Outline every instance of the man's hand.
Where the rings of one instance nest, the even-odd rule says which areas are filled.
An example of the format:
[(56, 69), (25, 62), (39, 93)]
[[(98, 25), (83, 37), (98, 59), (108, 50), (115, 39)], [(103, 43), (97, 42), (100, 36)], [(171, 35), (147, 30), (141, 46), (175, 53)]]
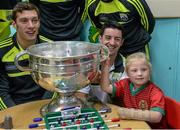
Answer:
[(101, 71), (97, 71), (96, 73), (94, 73), (93, 77), (94, 76), (91, 80), (91, 84), (100, 84), (101, 75)]

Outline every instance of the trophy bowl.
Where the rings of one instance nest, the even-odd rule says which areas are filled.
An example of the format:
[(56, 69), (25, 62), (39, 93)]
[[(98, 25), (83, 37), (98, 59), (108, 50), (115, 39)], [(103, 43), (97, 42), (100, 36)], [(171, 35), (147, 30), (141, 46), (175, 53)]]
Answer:
[[(109, 54), (108, 49), (105, 45), (101, 44), (96, 44), (87, 42), (79, 41), (59, 41), (55, 42), (49, 43), (44, 43), (33, 45), (29, 47), (25, 50), (16, 55), (15, 60), (15, 66), (22, 71), (30, 71), (33, 79), (35, 82), (45, 89), (52, 92), (56, 92), (57, 96), (51, 100), (49, 104), (47, 104), (41, 108), (40, 113), (44, 115), (49, 112), (55, 112), (60, 111), (63, 109), (78, 106), (83, 107), (82, 101), (78, 99), (73, 95), (76, 91), (85, 87), (91, 83), (91, 81), (98, 70), (101, 62), (107, 58)], [(29, 66), (21, 66), (17, 63), (23, 55), (29, 55)]]

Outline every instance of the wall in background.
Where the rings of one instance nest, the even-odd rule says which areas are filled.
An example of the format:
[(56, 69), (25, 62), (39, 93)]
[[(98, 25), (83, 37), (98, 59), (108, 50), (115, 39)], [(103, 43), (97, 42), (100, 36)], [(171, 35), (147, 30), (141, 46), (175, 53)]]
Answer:
[(175, 18), (180, 17), (180, 10), (179, 6), (180, 4), (180, 0), (146, 0), (146, 1), (151, 9), (153, 13), (156, 18)]
[(180, 0), (146, 0), (146, 1), (151, 9), (156, 19), (156, 23), (154, 31), (152, 34), (152, 39), (150, 43), (150, 49), (151, 61), (153, 66), (152, 79), (158, 86), (164, 90), (165, 94), (177, 100), (178, 101), (180, 101), (180, 97), (178, 92), (180, 92), (180, 39), (180, 10), (179, 6), (180, 4)]
[(156, 24), (155, 29), (152, 35), (152, 39), (150, 43), (150, 49), (151, 61), (153, 66), (152, 79), (158, 86), (164, 90), (165, 94), (171, 97), (172, 97), (178, 101), (180, 101), (180, 95), (179, 97), (180, 87), (180, 38), (180, 18), (175, 18), (173, 19), (156, 19)]

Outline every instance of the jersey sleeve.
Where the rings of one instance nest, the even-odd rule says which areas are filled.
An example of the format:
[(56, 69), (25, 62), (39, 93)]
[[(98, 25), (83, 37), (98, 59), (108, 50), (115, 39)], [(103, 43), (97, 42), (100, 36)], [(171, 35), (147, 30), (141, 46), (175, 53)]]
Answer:
[(133, 6), (134, 6), (135, 9), (140, 17), (140, 21), (145, 30), (147, 30), (150, 35), (152, 32), (153, 32), (155, 24), (155, 19), (148, 5), (145, 0), (128, 0), (129, 3)]
[(112, 96), (115, 97), (121, 97), (124, 93), (124, 88), (125, 84), (124, 84), (126, 79), (124, 79), (119, 81), (118, 81), (114, 83), (113, 87), (113, 91)]
[(160, 89), (156, 88), (154, 88), (151, 93), (151, 98), (150, 96), (151, 103), (150, 110), (157, 111), (161, 113), (163, 115), (165, 115), (165, 98), (163, 93)]

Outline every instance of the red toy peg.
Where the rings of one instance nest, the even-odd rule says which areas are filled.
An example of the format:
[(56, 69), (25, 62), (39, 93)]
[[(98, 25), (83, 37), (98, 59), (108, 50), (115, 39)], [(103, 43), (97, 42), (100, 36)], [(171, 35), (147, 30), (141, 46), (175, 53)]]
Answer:
[(81, 122), (82, 121), (78, 120), (77, 119), (76, 124), (81, 124)]

